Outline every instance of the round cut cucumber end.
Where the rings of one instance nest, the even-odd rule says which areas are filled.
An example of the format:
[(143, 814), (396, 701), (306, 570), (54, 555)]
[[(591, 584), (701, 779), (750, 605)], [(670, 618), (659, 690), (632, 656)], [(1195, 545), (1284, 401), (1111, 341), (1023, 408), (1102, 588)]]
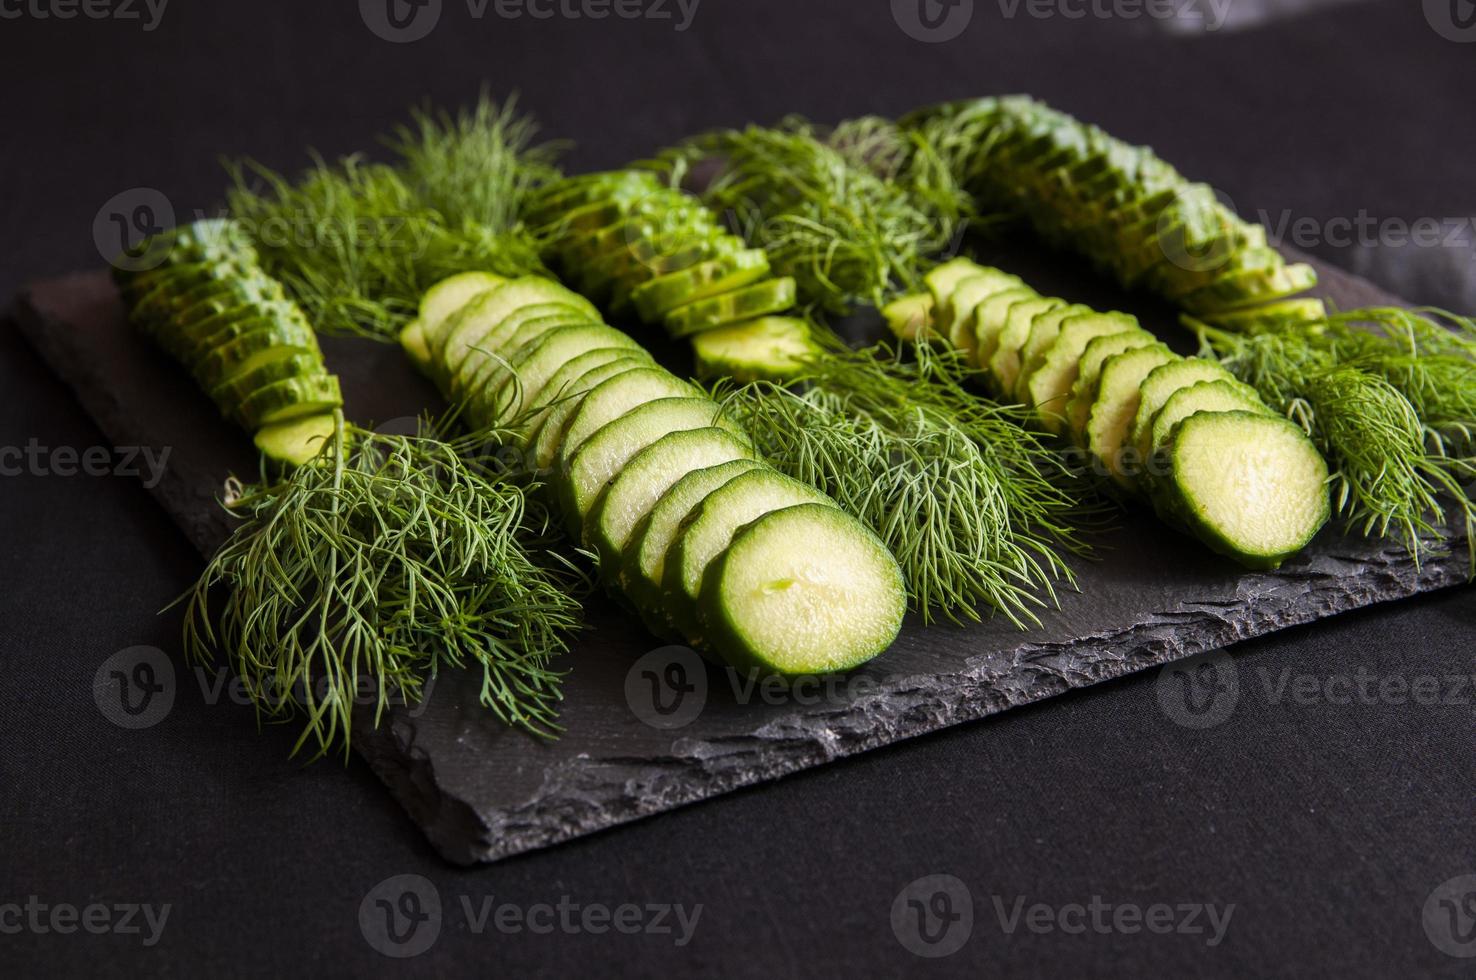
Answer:
[(708, 644), (734, 667), (788, 676), (836, 672), (856, 667), (885, 651), (898, 635), (907, 604), (902, 574), (894, 558), (869, 530), (830, 504), (801, 504), (765, 515), (742, 530), (705, 578), (700, 604)]

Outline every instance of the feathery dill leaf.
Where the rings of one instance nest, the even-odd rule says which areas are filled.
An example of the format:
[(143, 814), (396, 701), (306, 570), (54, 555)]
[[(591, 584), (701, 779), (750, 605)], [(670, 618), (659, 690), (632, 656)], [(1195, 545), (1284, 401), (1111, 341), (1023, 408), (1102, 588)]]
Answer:
[[(304, 726), (294, 751), (310, 746), (316, 759), (339, 743), (347, 753), (355, 699), (370, 694), (378, 717), (394, 699), (420, 700), (426, 680), (443, 667), (481, 666), (481, 701), (503, 721), (544, 737), (556, 733), (562, 674), (552, 666), (581, 622), (577, 595), (587, 586), (573, 568), (546, 550), (550, 525), (526, 489), (487, 475), (471, 461), (489, 432), (446, 442), (425, 431), (415, 437), (378, 434), (346, 424), (339, 415), (337, 433), (319, 456), (277, 481), (236, 488), (229, 508), (243, 520), (186, 597), (184, 646), (192, 658), (209, 661), (218, 649), (230, 658), (259, 712), (276, 721), (300, 716)], [(222, 609), (211, 600), (218, 588), (225, 593)]]
[(997, 609), (1020, 627), (1039, 621), (1035, 609), (1055, 598), (1054, 583), (1074, 580), (1063, 553), (1086, 551), (1077, 529), (1101, 514), (1084, 500), (1085, 487), (1023, 427), (1015, 411), (982, 402), (960, 387), (955, 367), (945, 357), (905, 363), (884, 349), (831, 352), (812, 361), (798, 389), (759, 382), (725, 392), (724, 404), (745, 427), (770, 463), (793, 477), (816, 486), (877, 533), (902, 566), (912, 605), (929, 621), (937, 614), (955, 622), (978, 619), (981, 603)]

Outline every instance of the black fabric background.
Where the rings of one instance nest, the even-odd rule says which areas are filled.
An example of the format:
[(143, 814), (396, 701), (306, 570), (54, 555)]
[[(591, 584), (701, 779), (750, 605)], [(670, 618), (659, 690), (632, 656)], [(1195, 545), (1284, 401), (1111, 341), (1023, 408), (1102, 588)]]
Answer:
[[(9, 976), (358, 974), (896, 976), (1462, 976), (1476, 965), (1440, 954), (1421, 928), (1421, 907), (1437, 884), (1476, 870), (1472, 690), (1457, 705), (1289, 703), (1266, 694), (1281, 676), (1472, 674), (1476, 605), (1463, 589), (1338, 618), (1236, 648), (1241, 698), (1228, 722), (1204, 732), (1177, 727), (1159, 707), (1153, 674), (1141, 675), (474, 872), (445, 866), (362, 763), (290, 763), (286, 731), (258, 732), (249, 708), (207, 704), (189, 676), (168, 719), (144, 732), (121, 731), (102, 718), (90, 694), (94, 671), (113, 652), (140, 643), (179, 653), (175, 617), (155, 615), (196, 573), (199, 561), (144, 490), (128, 479), (0, 478), (0, 901), (173, 903), (162, 942), (145, 950), (134, 936), (0, 934), (0, 974)], [(486, 82), (499, 94), (518, 88), (550, 134), (578, 139), (573, 168), (615, 165), (699, 128), (771, 120), (789, 111), (827, 119), (973, 94), (1026, 90), (1140, 142), (1227, 191), (1244, 213), (1453, 217), (1474, 210), (1471, 87), (1476, 49), (1442, 40), (1409, 1), (1340, 7), (1244, 33), (1180, 39), (1124, 22), (1005, 19), (983, 0), (963, 38), (936, 46), (907, 38), (881, 0), (705, 0), (686, 34), (652, 22), (471, 19), (457, 0), (427, 41), (393, 46), (369, 34), (352, 3), (173, 1), (156, 32), (116, 21), (0, 19), (0, 292), (39, 277), (101, 264), (89, 231), (101, 203), (131, 186), (158, 187), (182, 214), (217, 203), (220, 155), (248, 154), (290, 169), (309, 145), (331, 155), (363, 148), (421, 98), (454, 105)], [(679, 902), (704, 906), (693, 942), (677, 950), (669, 936), (472, 934), (458, 909), (458, 895), (509, 902)], [(1202, 936), (1005, 934), (991, 901), (1235, 903), (1226, 941), (1210, 949)], [(92, 446), (99, 434), (8, 324), (0, 332), (0, 445)], [(439, 941), (423, 957), (395, 962), (370, 950), (357, 925), (360, 900), (381, 879), (405, 872), (429, 877), (449, 910)], [(961, 951), (942, 961), (914, 958), (895, 939), (888, 917), (899, 888), (930, 872), (957, 875), (975, 898), (974, 933)]]

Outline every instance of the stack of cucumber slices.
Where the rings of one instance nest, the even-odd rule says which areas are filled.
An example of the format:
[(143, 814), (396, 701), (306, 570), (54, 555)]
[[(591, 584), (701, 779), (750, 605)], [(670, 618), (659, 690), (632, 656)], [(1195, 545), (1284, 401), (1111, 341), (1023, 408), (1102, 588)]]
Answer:
[(1148, 288), (1204, 320), (1228, 327), (1323, 317), (1323, 302), (1314, 298), (1292, 298), (1316, 285), (1316, 271), (1304, 264), (1288, 264), (1268, 241), (1264, 227), (1240, 219), (1207, 185), (1190, 181), (1146, 147), (1133, 146), (1027, 97), (1013, 96), (948, 104), (916, 113), (903, 122), (924, 129), (936, 127), (971, 148), (956, 164), (968, 186), (987, 205), (1024, 213), (1038, 233), (1052, 243), (1083, 253), (1126, 286)]
[(795, 305), (795, 280), (772, 275), (766, 254), (724, 229), (719, 219), (694, 196), (667, 185), (655, 171), (622, 170), (567, 178), (542, 188), (525, 211), (524, 219), (534, 227), (565, 279), (616, 315), (634, 314), (644, 323), (663, 326), (673, 337), (691, 339), (699, 373), (705, 376), (779, 380), (794, 376), (817, 350), (805, 320), (784, 314)]
[(1273, 567), (1305, 546), (1330, 517), (1327, 464), (1299, 426), (1269, 410), (1257, 394), (1214, 360), (1176, 356), (1128, 314), (1098, 311), (1039, 294), (1014, 275), (960, 258), (938, 265), (926, 278), (931, 293), (902, 298), (883, 310), (890, 327), (902, 339), (947, 343), (958, 349), (999, 399), (1024, 405), (1041, 427), (1087, 452), (1094, 465), (1120, 489), (1147, 497), (1162, 517), (1250, 567)]
[(815, 490), (758, 461), (749, 439), (700, 389), (663, 369), (629, 336), (605, 324), (587, 298), (543, 277), (510, 279), (473, 271), (446, 279), (428, 291), (403, 343), (474, 424), (507, 429), (549, 489), (570, 529), (598, 558), (602, 578), (659, 634), (684, 637), (739, 668), (786, 675), (803, 675), (851, 668), (879, 654), (895, 639), (905, 611), (905, 595), (899, 565), (872, 532)]
[(334, 412), (343, 405), (338, 380), (326, 370), (314, 331), (298, 306), (286, 296), (280, 283), (261, 270), (257, 254), (233, 222), (211, 218), (166, 231), (144, 243), (139, 257), (115, 267), (115, 277), (129, 312), (130, 321), (185, 366), (226, 416), (253, 433), (258, 446), (267, 456), (297, 465), (315, 456), (335, 427)]

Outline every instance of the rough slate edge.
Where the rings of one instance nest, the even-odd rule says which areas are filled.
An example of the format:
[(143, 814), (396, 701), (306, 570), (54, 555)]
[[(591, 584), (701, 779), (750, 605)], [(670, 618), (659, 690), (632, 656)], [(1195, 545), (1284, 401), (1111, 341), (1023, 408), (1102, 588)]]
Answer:
[[(598, 632), (583, 643), (565, 707), (570, 733), (552, 748), (488, 722), (468, 673), (445, 675), (424, 714), (399, 711), (378, 731), (357, 719), (355, 744), (444, 856), (458, 863), (490, 861), (568, 839), (835, 759), (1333, 613), (1465, 581), (1465, 561), (1428, 561), (1417, 573), (1404, 550), (1325, 534), (1311, 552), (1274, 574), (1226, 576), (1223, 563), (1186, 540), (1171, 539), (1157, 558), (1209, 593), (1193, 602), (1174, 595), (1172, 612), (1137, 614), (1141, 622), (1104, 632), (1069, 628), (1084, 601), (1068, 596), (1065, 611), (1047, 617), (1047, 626), (990, 650), (990, 626), (965, 632), (911, 625), (883, 663), (892, 670), (879, 695), (807, 710), (711, 703), (700, 725), (709, 735), (667, 735), (634, 723), (618, 695), (627, 665), (652, 642), (603, 609), (590, 609)], [(155, 492), (202, 554), (212, 551), (227, 527), (214, 498), (223, 472), (248, 473), (255, 464), (249, 447), (177, 369), (126, 330), (104, 329), (101, 351), (97, 335), (57, 325), (122, 321), (116, 297), (103, 275), (93, 273), (41, 285), (19, 303), (22, 328), (115, 444), (153, 444), (150, 433), (162, 427), (173, 445), (209, 449), (210, 466), (180, 454)], [(343, 375), (354, 417), (383, 420), (398, 413), (395, 406), (435, 404), (429, 386), (408, 376), (397, 350), (379, 345), (356, 345), (351, 353), (330, 341), (329, 358)], [(140, 373), (153, 401), (168, 408), (151, 423), (119, 399), (109, 372), (115, 357)], [(1344, 307), (1393, 300), (1360, 280), (1320, 266), (1325, 281)], [(1112, 589), (1112, 578), (1132, 571), (1131, 549), (1119, 559), (1089, 567), (1087, 590)], [(1129, 516), (1125, 538), (1163, 538), (1148, 521)], [(622, 655), (601, 655), (591, 647), (627, 646)], [(920, 660), (934, 665), (897, 672), (900, 663)]]

